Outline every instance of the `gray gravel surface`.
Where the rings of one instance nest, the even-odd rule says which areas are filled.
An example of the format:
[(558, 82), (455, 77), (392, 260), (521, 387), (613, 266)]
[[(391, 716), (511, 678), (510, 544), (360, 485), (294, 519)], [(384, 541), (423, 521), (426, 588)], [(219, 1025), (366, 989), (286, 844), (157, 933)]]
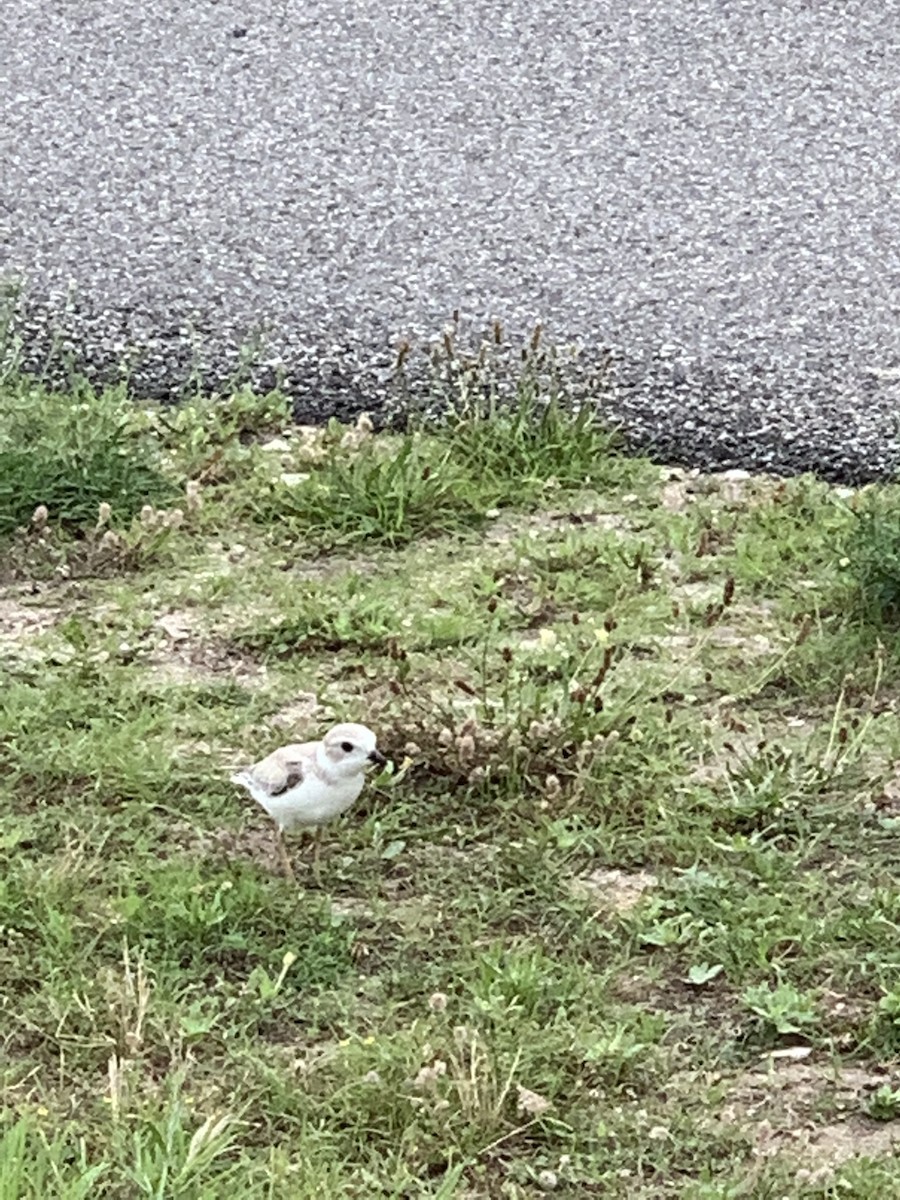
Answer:
[(0, 8), (0, 275), (23, 280), (19, 324), (28, 361), (40, 362), (55, 338), (100, 377), (128, 361), (138, 390), (159, 395), (175, 393), (193, 368), (212, 386), (233, 375), (249, 341), (260, 381), (281, 372), (303, 418), (382, 408), (398, 395), (391, 365), (403, 338), (425, 346), (457, 308), (473, 330), (498, 317), (513, 340), (540, 320), (555, 342), (581, 345), (587, 380), (607, 347), (614, 353), (604, 405), (638, 442), (681, 462), (795, 471), (810, 468), (851, 482), (883, 474), (900, 460), (894, 422), (900, 399), (900, 218), (898, 175), (900, 7), (889, 0), (481, 0), (479, 4), (385, 0), (196, 0), (191, 4), (157, 0), (12, 0)]

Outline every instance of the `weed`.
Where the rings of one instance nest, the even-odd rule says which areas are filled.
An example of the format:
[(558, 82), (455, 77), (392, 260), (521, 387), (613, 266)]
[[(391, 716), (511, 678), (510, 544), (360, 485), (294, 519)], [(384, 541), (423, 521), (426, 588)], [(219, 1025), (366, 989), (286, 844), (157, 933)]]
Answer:
[(840, 565), (854, 585), (854, 599), (860, 615), (867, 621), (882, 626), (894, 626), (900, 616), (900, 511), (896, 489), (868, 491), (851, 511), (853, 520), (842, 547)]
[(174, 459), (183, 477), (208, 483), (219, 484), (237, 479), (246, 473), (249, 446), (285, 432), (290, 420), (290, 405), (282, 393), (273, 392), (260, 395), (244, 386), (226, 395), (196, 395), (174, 408), (145, 408), (141, 414), (144, 426)]
[(131, 1134), (131, 1160), (125, 1172), (137, 1195), (156, 1199), (164, 1196), (185, 1197), (196, 1195), (198, 1186), (215, 1178), (217, 1189), (227, 1188), (229, 1179), (240, 1179), (243, 1172), (233, 1161), (222, 1164), (221, 1160), (230, 1154), (235, 1145), (234, 1132), (235, 1118), (229, 1114), (208, 1117), (192, 1131), (190, 1116), (185, 1106), (176, 1098), (160, 1118), (146, 1117), (136, 1122)]
[(325, 461), (300, 482), (276, 480), (248, 502), (248, 509), (254, 520), (296, 531), (318, 547), (325, 550), (362, 543), (396, 547), (405, 545), (417, 537), (438, 535), (476, 527), (486, 519), (474, 482), (449, 452), (435, 453), (434, 447), (410, 434), (395, 447), (367, 442), (356, 454), (349, 454), (339, 445), (331, 449)]
[(91, 1164), (84, 1138), (46, 1137), (36, 1120), (23, 1117), (7, 1123), (0, 1137), (0, 1195), (6, 1200), (34, 1200), (44, 1196), (56, 1196), (63, 1200), (87, 1200), (102, 1189), (109, 1166), (104, 1162)]
[(814, 1001), (787, 981), (780, 980), (774, 987), (767, 983), (746, 988), (742, 995), (743, 1003), (778, 1035), (798, 1034), (816, 1023), (818, 1018)]
[(464, 465), (477, 479), (487, 503), (492, 506), (534, 504), (556, 492), (590, 488), (601, 490), (620, 483), (629, 475), (628, 463), (616, 454), (617, 440), (599, 421), (595, 412), (587, 405), (577, 412), (566, 410), (558, 396), (543, 397), (532, 379), (524, 380), (515, 404), (500, 404), (493, 398), (485, 402), (476, 396), (466, 398), (459, 406), (450, 410), (436, 430), (438, 438), (447, 445), (455, 460)]
[(886, 1084), (880, 1087), (871, 1097), (868, 1108), (869, 1115), (878, 1120), (887, 1121), (896, 1120), (900, 1113), (900, 1091)]
[(332, 596), (324, 594), (321, 587), (300, 584), (290, 595), (290, 614), (267, 628), (256, 627), (238, 632), (235, 639), (237, 645), (247, 650), (275, 656), (347, 649), (375, 649), (386, 645), (397, 629), (396, 614), (378, 595), (372, 595), (364, 577), (351, 577), (349, 585)]
[(36, 510), (42, 508), (50, 521), (74, 529), (95, 524), (101, 503), (109, 505), (119, 520), (129, 521), (145, 505), (171, 500), (175, 490), (165, 476), (152, 441), (138, 432), (132, 403), (122, 390), (91, 391), (85, 383), (73, 396), (46, 391), (37, 385), (24, 382), (5, 388), (0, 425), (0, 536), (28, 524)]

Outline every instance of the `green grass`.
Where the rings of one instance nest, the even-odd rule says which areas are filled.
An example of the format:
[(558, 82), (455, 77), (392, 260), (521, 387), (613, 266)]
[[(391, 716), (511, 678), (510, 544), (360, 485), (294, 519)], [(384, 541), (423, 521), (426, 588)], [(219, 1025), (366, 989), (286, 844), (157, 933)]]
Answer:
[(53, 393), (23, 379), (4, 386), (0, 422), (0, 535), (8, 535), (18, 526), (27, 525), (38, 506), (45, 505), (50, 519), (67, 527), (96, 522), (100, 503), (108, 503), (120, 519), (131, 520), (144, 504), (170, 499), (174, 490), (162, 474), (155, 445), (136, 430), (131, 405), (121, 389), (96, 394), (84, 386), (72, 395)]
[(567, 412), (555, 395), (546, 398), (527, 376), (514, 406), (502, 406), (494, 398), (479, 403), (473, 399), (450, 414), (434, 433), (447, 444), (449, 456), (468, 466), (469, 471), (480, 480), (483, 487), (494, 488), (496, 504), (514, 504), (519, 508), (544, 500), (552, 490), (615, 486), (633, 470), (633, 466), (614, 453), (619, 439), (598, 423), (590, 406), (573, 415)]
[(859, 584), (857, 604), (866, 620), (875, 625), (896, 625), (900, 612), (900, 517), (894, 492), (879, 490), (866, 492), (852, 509), (853, 518), (846, 540), (841, 564)]
[[(512, 408), (466, 402), (441, 425), (375, 436), (365, 428), (292, 431), (283, 399), (245, 393), (165, 411), (134, 406), (124, 393), (57, 395), (13, 379), (0, 444), (16, 463), (35, 450), (5, 528), (0, 579), (0, 1004), (2, 1011), (0, 1198), (271, 1197), (663, 1197), (900, 1196), (900, 1173), (888, 1145), (898, 1115), (900, 1027), (898, 642), (891, 620), (893, 487), (847, 498), (814, 481), (690, 479), (620, 455), (608, 432), (535, 391), (532, 376)], [(400, 771), (370, 784), (356, 808), (327, 830), (317, 879), (302, 837), (292, 843), (301, 887), (281, 878), (267, 821), (227, 781), (232, 767), (285, 741), (316, 735), (336, 719), (366, 720)], [(880, 533), (860, 535), (860, 514), (876, 507)]]

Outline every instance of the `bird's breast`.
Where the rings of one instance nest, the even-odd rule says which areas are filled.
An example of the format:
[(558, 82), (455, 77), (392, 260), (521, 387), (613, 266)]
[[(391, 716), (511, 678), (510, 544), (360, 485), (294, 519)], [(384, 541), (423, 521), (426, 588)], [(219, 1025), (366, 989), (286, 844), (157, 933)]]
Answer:
[(272, 817), (285, 829), (296, 827), (320, 825), (335, 817), (350, 807), (359, 795), (363, 785), (363, 778), (359, 776), (352, 779), (327, 783), (317, 778), (305, 779), (300, 785), (275, 797), (267, 797), (263, 805)]

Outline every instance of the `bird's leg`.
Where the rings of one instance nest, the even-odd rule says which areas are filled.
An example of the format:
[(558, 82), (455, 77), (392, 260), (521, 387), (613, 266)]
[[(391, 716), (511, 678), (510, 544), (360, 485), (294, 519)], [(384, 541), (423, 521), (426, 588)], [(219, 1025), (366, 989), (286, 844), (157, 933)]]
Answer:
[(296, 876), (289, 856), (287, 852), (283, 837), (283, 833), (280, 826), (276, 826), (276, 844), (282, 866), (285, 872), (286, 877), (296, 883)]
[(322, 835), (322, 826), (317, 826), (314, 830), (313, 839), (314, 837), (313, 848), (313, 873), (317, 886), (320, 882), (320, 855)]

